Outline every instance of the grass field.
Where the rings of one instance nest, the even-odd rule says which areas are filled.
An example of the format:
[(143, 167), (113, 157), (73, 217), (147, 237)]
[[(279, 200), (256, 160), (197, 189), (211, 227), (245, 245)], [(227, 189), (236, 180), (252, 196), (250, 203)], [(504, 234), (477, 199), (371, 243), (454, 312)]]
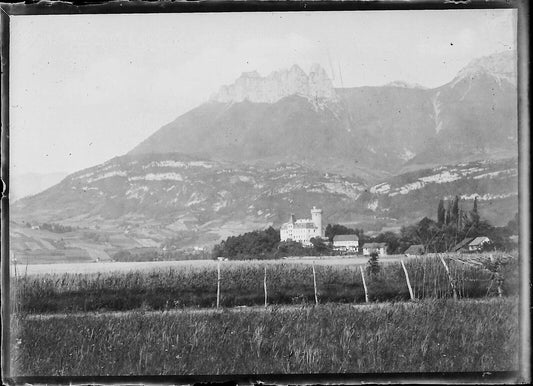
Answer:
[[(217, 282), (217, 266), (213, 261), (209, 264), (189, 265), (152, 271), (143, 271), (101, 274), (68, 274), (29, 276), (18, 277), (12, 281), (14, 299), (13, 305), (24, 312), (39, 313), (76, 312), (144, 309), (149, 310), (166, 310), (187, 307), (212, 307), (216, 306)], [(220, 305), (226, 307), (263, 305), (264, 301), (264, 273), (266, 267), (267, 277), (268, 304), (281, 305), (315, 303), (312, 267), (308, 264), (248, 262), (226, 262), (221, 266)], [(316, 265), (317, 296), (320, 303), (361, 303), (366, 300), (359, 264), (346, 265)], [(406, 261), (406, 268), (409, 274), (415, 297), (419, 299), (452, 297), (452, 288), (446, 271), (439, 258), (425, 257)], [(497, 285), (491, 272), (481, 267), (475, 267), (447, 259), (459, 298), (478, 298), (497, 295)], [(393, 301), (408, 300), (410, 296), (403, 269), (398, 261), (383, 264), (379, 274), (365, 276), (370, 301)], [(503, 295), (516, 295), (518, 291), (518, 265), (516, 259), (501, 271), (504, 280), (502, 287)]]
[[(199, 267), (212, 267), (217, 264), (215, 260), (209, 259), (204, 259), (200, 260), (155, 261), (137, 262), (121, 262), (113, 261), (87, 262), (40, 264), (26, 264), (22, 262), (17, 262), (15, 270), (15, 264), (11, 264), (11, 275), (15, 276), (15, 271), (18, 276), (27, 275), (64, 274), (75, 274), (80, 273), (84, 274), (97, 273), (145, 271), (143, 272), (154, 271), (169, 268), (181, 268), (190, 266)], [(298, 264), (310, 264), (314, 263), (321, 266), (366, 264), (368, 257), (358, 256), (325, 256), (319, 257), (315, 256), (313, 257), (298, 257), (285, 259), (269, 260), (262, 260), (262, 263), (272, 265), (285, 263)], [(406, 260), (410, 259), (402, 255), (389, 255), (381, 258), (382, 263), (398, 261), (402, 259)], [(239, 264), (239, 262), (230, 261), (222, 263), (225, 265)]]
[(500, 371), (517, 369), (519, 340), (517, 298), (512, 297), (477, 300), (426, 300), (418, 302), (379, 304), (364, 306), (329, 304), (314, 306), (257, 308), (248, 310), (237, 309), (159, 312), (128, 312), (121, 314), (87, 314), (79, 316), (16, 316), (12, 322), (12, 367), (14, 376), (192, 374), (312, 373), (424, 372)]

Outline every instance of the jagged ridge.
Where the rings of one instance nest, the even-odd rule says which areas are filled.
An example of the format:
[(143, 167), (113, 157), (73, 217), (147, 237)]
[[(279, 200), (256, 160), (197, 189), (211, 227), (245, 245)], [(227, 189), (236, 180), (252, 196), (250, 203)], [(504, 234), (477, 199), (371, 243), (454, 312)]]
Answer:
[(286, 69), (273, 72), (265, 77), (261, 77), (256, 71), (243, 73), (232, 85), (228, 85), (222, 86), (218, 92), (211, 96), (210, 100), (225, 103), (237, 103), (246, 100), (256, 103), (274, 103), (285, 97), (292, 95), (299, 95), (312, 101), (319, 100), (336, 100), (336, 94), (331, 81), (322, 67), (315, 63), (311, 68), (308, 75), (297, 65), (293, 65), (290, 69)]

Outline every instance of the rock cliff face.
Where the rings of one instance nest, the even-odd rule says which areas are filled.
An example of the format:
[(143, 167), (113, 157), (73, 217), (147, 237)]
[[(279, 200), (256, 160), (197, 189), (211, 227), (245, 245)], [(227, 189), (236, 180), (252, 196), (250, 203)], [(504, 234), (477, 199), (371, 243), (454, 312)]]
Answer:
[(299, 66), (295, 65), (288, 69), (273, 72), (265, 77), (261, 77), (256, 71), (243, 73), (232, 85), (222, 86), (218, 92), (211, 97), (211, 101), (226, 103), (236, 103), (246, 101), (257, 103), (274, 103), (285, 97), (293, 95), (298, 95), (317, 103), (336, 99), (336, 94), (331, 81), (323, 68), (320, 65), (316, 64), (311, 67), (309, 74), (306, 74)]

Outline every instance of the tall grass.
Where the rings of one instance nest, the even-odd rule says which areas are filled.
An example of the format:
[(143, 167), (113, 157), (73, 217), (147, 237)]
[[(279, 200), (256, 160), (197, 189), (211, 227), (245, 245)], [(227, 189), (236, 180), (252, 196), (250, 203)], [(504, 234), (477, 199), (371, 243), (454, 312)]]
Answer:
[[(216, 306), (217, 278), (216, 267), (196, 267), (172, 268), (151, 272), (141, 272), (94, 274), (70, 274), (18, 277), (13, 280), (14, 303), (22, 312), (40, 313), (82, 311), (147, 309), (162, 310), (186, 307), (212, 307)], [(221, 305), (225, 307), (260, 305), (264, 303), (263, 281), (265, 263), (267, 270), (268, 304), (299, 304), (314, 303), (314, 291), (312, 269), (309, 265), (255, 262), (229, 262), (222, 265)], [(366, 301), (359, 266), (316, 266), (318, 297), (320, 302), (359, 303)], [(434, 257), (406, 260), (406, 266), (417, 299), (452, 297), (452, 290), (448, 276), (440, 260)], [(494, 274), (480, 266), (472, 266), (446, 258), (460, 298), (476, 298), (495, 295)], [(391, 301), (406, 300), (410, 297), (403, 270), (399, 262), (384, 263), (378, 275), (366, 275), (370, 301)], [(505, 295), (515, 295), (518, 291), (518, 259), (513, 259), (502, 271)]]
[(19, 329), (13, 340), (12, 367), (15, 375), (70, 375), (225, 374), (269, 373), (319, 373), (481, 371), (516, 370), (518, 365), (518, 314), (516, 298), (496, 298), (477, 301), (427, 300), (415, 303), (402, 303), (359, 306), (326, 304), (315, 307), (277, 307), (242, 310), (235, 309), (146, 313), (137, 311), (116, 315), (111, 314), (74, 316), (28, 317), (19, 320)]

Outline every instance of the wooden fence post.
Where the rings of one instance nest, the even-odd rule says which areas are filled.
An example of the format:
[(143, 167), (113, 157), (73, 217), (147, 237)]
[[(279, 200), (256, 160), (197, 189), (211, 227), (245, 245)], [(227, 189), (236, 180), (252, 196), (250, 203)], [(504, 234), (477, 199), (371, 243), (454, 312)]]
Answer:
[(314, 260), (312, 263), (313, 276), (314, 288), (315, 304), (318, 305), (317, 287), (316, 282), (316, 274)]
[(439, 257), (441, 261), (444, 266), (448, 276), (450, 284), (452, 288), (453, 294), (453, 299), (456, 300), (457, 300), (457, 292), (455, 284), (455, 282), (453, 279), (449, 269), (447, 265), (442, 256), (443, 255), (439, 255)]
[(218, 273), (217, 282), (217, 309), (219, 308), (220, 302), (220, 284), (221, 278), (220, 261), (218, 261), (217, 269)]
[(362, 279), (364, 289), (365, 293), (365, 302), (368, 303), (369, 301), (368, 292), (364, 275), (363, 267), (361, 265), (360, 267), (360, 271)]
[(415, 300), (414, 294), (411, 286), (407, 270), (403, 261), (404, 260), (400, 260), (402, 266), (405, 274), (406, 280), (408, 287), (410, 295), (411, 300)]
[(265, 308), (266, 308), (268, 304), (267, 297), (267, 268), (265, 264), (264, 271), (264, 304)]
[(16, 279), (17, 277), (17, 262), (16, 257), (14, 251), (11, 251), (11, 262), (13, 263), (14, 271), (14, 275)]

